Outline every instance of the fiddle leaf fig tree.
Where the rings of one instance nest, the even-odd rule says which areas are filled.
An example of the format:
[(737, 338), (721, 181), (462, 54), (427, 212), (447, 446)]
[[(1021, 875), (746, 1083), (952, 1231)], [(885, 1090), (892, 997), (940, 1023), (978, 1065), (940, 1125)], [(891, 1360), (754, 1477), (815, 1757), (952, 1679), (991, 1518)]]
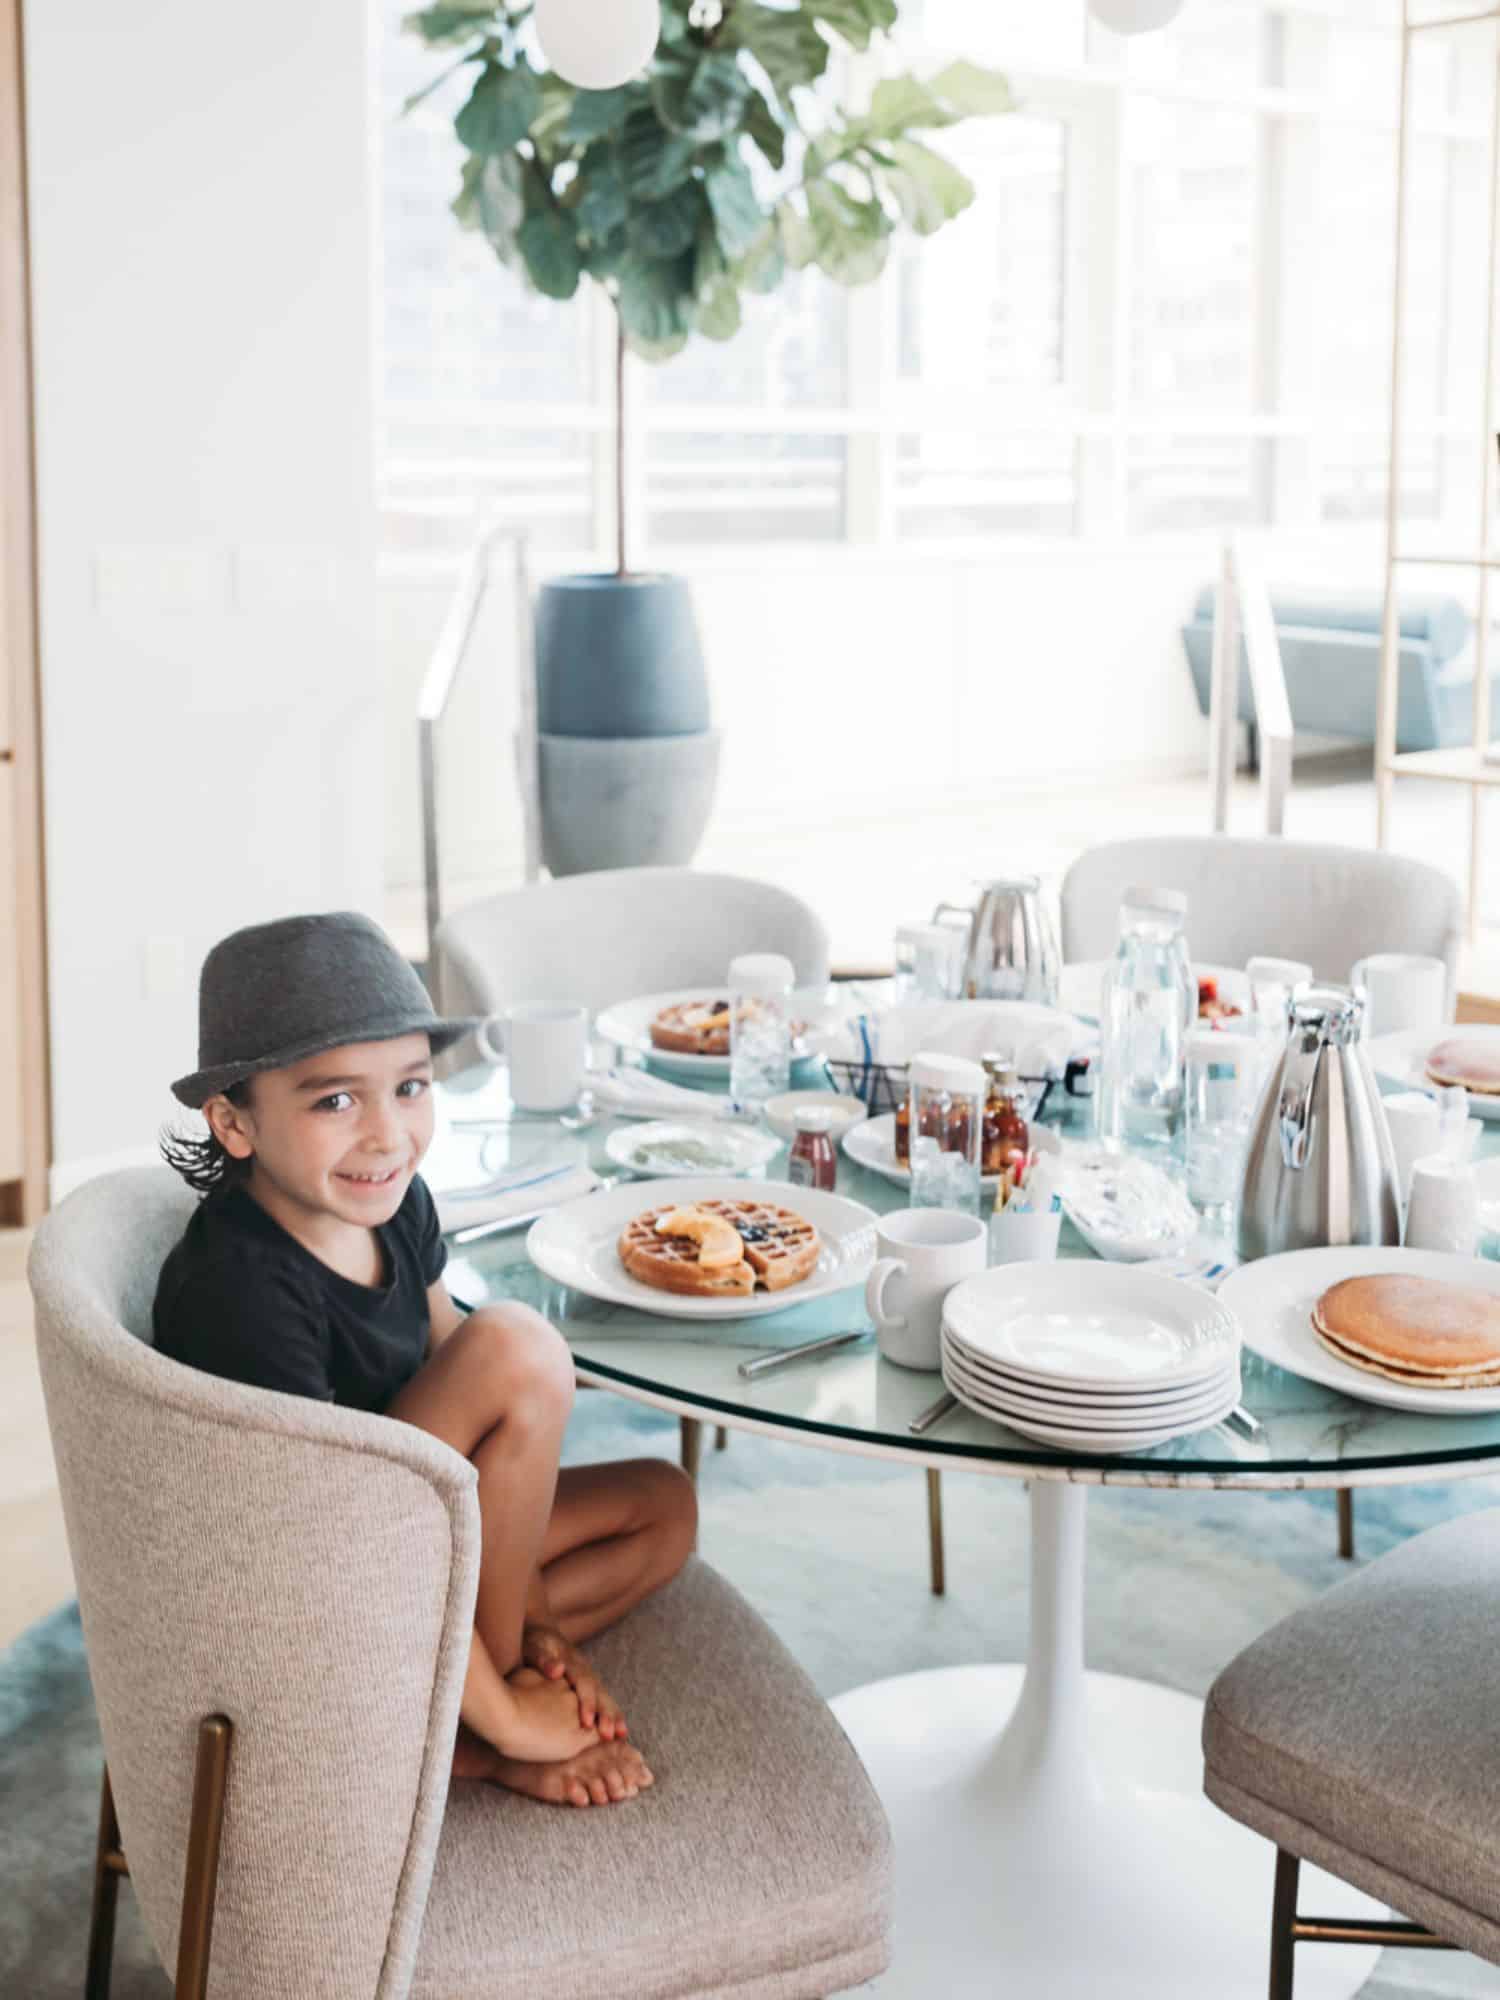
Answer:
[[(740, 330), (744, 294), (774, 292), (789, 272), (815, 267), (843, 285), (869, 283), (882, 272), (898, 228), (930, 236), (975, 199), (971, 182), (923, 136), (1013, 106), (1004, 77), (958, 60), (927, 79), (902, 73), (879, 80), (862, 112), (834, 105), (819, 86), (839, 45), (862, 53), (896, 24), (897, 0), (662, 0), (660, 39), (648, 71), (617, 89), (584, 91), (533, 65), (529, 0), (436, 0), (404, 23), (431, 46), (457, 55), (407, 106), (409, 110), (456, 71), (473, 71), (471, 88), (453, 123), (466, 155), (453, 209), (461, 224), (482, 233), (500, 260), (540, 294), (569, 300), (586, 278), (603, 287), (617, 313), (621, 367), (626, 346), (652, 363), (676, 355), (693, 335), (723, 342)], [(617, 396), (617, 489), (623, 493), (623, 432)], [(619, 570), (625, 574), (624, 519), (619, 520)]]

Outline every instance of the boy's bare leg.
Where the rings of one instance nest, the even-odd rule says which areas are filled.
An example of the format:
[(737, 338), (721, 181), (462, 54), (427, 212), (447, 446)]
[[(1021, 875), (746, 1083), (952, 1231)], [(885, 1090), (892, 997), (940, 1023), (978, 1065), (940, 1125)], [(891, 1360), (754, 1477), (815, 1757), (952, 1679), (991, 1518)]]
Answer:
[(475, 1312), (447, 1339), (390, 1406), (388, 1414), (426, 1430), (470, 1458), (478, 1470), (482, 1545), (476, 1616), (477, 1645), (472, 1649), (461, 1712), (476, 1733), (508, 1756), (541, 1762), (570, 1758), (598, 1739), (582, 1725), (572, 1687), (529, 1673), (518, 1676), (525, 1609), (552, 1512), (561, 1440), (573, 1399), (573, 1367), (566, 1344), (543, 1318), (524, 1306), (508, 1305)]
[(676, 1575), (695, 1545), (697, 1529), (697, 1496), (691, 1481), (673, 1464), (663, 1459), (641, 1459), (564, 1468), (559, 1475), (552, 1513), (542, 1544), (541, 1563), (548, 1604), (558, 1629), (574, 1644), (586, 1641), (614, 1623)]
[(559, 1681), (565, 1677), (577, 1692), (581, 1720), (596, 1720), (603, 1742), (563, 1762), (540, 1764), (496, 1757), (487, 1746), (461, 1736), (455, 1750), (454, 1776), (489, 1779), (545, 1801), (581, 1806), (625, 1801), (655, 1782), (647, 1761), (625, 1739), (626, 1722), (577, 1644), (614, 1623), (678, 1572), (696, 1536), (696, 1497), (690, 1481), (674, 1465), (648, 1459), (562, 1470), (541, 1561), (529, 1595), (522, 1651), (528, 1665)]

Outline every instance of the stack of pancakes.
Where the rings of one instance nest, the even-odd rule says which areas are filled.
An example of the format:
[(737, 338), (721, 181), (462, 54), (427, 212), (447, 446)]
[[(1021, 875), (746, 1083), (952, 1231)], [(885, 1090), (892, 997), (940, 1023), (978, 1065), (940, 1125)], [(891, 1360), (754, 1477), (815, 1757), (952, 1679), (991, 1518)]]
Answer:
[(1430, 1081), (1443, 1085), (1463, 1085), (1471, 1094), (1483, 1096), (1500, 1096), (1500, 1043), (1459, 1036), (1445, 1040), (1432, 1048), (1426, 1058), (1426, 1073)]
[(1346, 1279), (1325, 1291), (1313, 1307), (1312, 1324), (1320, 1341), (1343, 1362), (1407, 1386), (1459, 1390), (1500, 1385), (1500, 1295), (1431, 1279), (1390, 1273)]

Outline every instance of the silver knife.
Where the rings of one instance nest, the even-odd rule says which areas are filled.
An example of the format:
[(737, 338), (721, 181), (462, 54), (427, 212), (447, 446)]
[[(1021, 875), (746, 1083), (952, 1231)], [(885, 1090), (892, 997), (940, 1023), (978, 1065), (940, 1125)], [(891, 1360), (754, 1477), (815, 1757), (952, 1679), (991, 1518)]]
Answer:
[(957, 1398), (950, 1393), (945, 1393), (908, 1424), (909, 1434), (923, 1435), (959, 1406)]
[(752, 1380), (784, 1365), (837, 1350), (870, 1337), (869, 1328), (827, 1336), (796, 1346), (768, 1354), (751, 1361), (739, 1364), (738, 1373), (743, 1379)]

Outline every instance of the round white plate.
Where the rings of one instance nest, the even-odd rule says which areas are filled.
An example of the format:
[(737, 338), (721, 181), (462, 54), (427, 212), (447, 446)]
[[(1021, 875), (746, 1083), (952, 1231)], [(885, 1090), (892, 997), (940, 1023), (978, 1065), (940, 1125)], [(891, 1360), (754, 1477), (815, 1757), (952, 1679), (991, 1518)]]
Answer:
[(1226, 1395), (1220, 1406), (1201, 1419), (1191, 1418), (1150, 1432), (1089, 1430), (1045, 1423), (1028, 1415), (1013, 1415), (989, 1407), (944, 1366), (944, 1381), (952, 1393), (976, 1414), (1000, 1423), (1026, 1437), (1055, 1448), (1102, 1455), (1131, 1453), (1150, 1449), (1220, 1423), (1236, 1406), (1237, 1396)]
[[(1097, 1025), (1101, 1016), (1103, 980), (1110, 961), (1102, 960), (1065, 965), (1061, 969), (1059, 983), (1059, 1006), (1081, 1020)], [(1217, 982), (1220, 996), (1248, 1012), (1250, 1002), (1249, 980), (1243, 969), (1196, 961), (1191, 965), (1195, 979), (1212, 978)]]
[[(874, 1261), (877, 1218), (871, 1209), (841, 1196), (772, 1180), (747, 1189), (743, 1182), (726, 1176), (695, 1176), (662, 1180), (646, 1185), (628, 1183), (601, 1190), (554, 1209), (531, 1225), (526, 1246), (531, 1260), (546, 1276), (602, 1301), (634, 1307), (655, 1316), (710, 1321), (766, 1316), (863, 1283)], [(626, 1223), (644, 1210), (669, 1203), (680, 1206), (706, 1199), (740, 1200), (748, 1197), (790, 1208), (815, 1225), (822, 1240), (818, 1264), (806, 1280), (783, 1290), (732, 1297), (697, 1297), (660, 1290), (633, 1278), (620, 1263), (615, 1245)]]
[(1245, 1347), (1285, 1370), (1358, 1399), (1391, 1408), (1434, 1414), (1467, 1416), (1500, 1410), (1500, 1386), (1471, 1390), (1419, 1388), (1389, 1380), (1341, 1361), (1319, 1341), (1311, 1325), (1311, 1310), (1323, 1290), (1348, 1277), (1389, 1273), (1426, 1277), (1500, 1295), (1500, 1263), (1407, 1248), (1360, 1246), (1312, 1249), (1285, 1253), (1240, 1266), (1221, 1285), (1218, 1295), (1239, 1317)]
[(781, 1148), (773, 1134), (723, 1121), (659, 1120), (611, 1131), (605, 1142), (605, 1153), (616, 1164), (642, 1179), (709, 1173), (743, 1176), (763, 1169)]
[[(911, 1179), (910, 1167), (897, 1161), (894, 1147), (895, 1113), (885, 1113), (851, 1125), (842, 1138), (843, 1151), (855, 1162), (898, 1186), (908, 1187)], [(998, 1186), (999, 1176), (981, 1176), (981, 1186), (993, 1192)]]
[(995, 1390), (995, 1394), (1036, 1404), (1039, 1413), (1064, 1408), (1077, 1414), (1131, 1420), (1153, 1412), (1165, 1418), (1183, 1404), (1204, 1400), (1239, 1381), (1238, 1361), (1199, 1381), (1163, 1390), (1144, 1390), (1131, 1383), (1112, 1391), (1050, 1383), (1046, 1386), (1009, 1373), (964, 1346), (945, 1324), (942, 1336), (943, 1351), (981, 1387)]
[[(1500, 1045), (1500, 1024), (1466, 1024), (1445, 1027), (1437, 1031), (1424, 1030), (1406, 1031), (1372, 1038), (1363, 1045), (1374, 1071), (1381, 1080), (1432, 1093), (1438, 1088), (1426, 1075), (1426, 1059), (1430, 1049), (1449, 1039), (1471, 1040), (1493, 1046)], [(1469, 1113), (1489, 1121), (1500, 1122), (1500, 1096), (1468, 1093)]]
[(1128, 1383), (1154, 1388), (1189, 1384), (1227, 1369), (1238, 1352), (1238, 1328), (1233, 1313), (1216, 1297), (1183, 1282), (1123, 1265), (1071, 1260), (997, 1267), (962, 1281), (946, 1298), (943, 1317), (964, 1346), (996, 1361), (1012, 1373), (1040, 1383), (1106, 1387)]
[[(648, 1058), (657, 1069), (697, 1080), (728, 1078), (730, 1071), (729, 1055), (701, 1055), (658, 1049), (651, 1040), (650, 1025), (664, 1007), (688, 1002), (705, 1002), (728, 998), (727, 982), (715, 987), (703, 985), (633, 998), (610, 1005), (597, 1016), (594, 1030), (598, 1038)], [(809, 988), (796, 990), (791, 999), (793, 1018), (820, 1025), (836, 1011), (825, 988)], [(807, 1060), (814, 1054), (805, 1037), (794, 1038), (792, 1052), (794, 1063)]]
[(973, 1397), (1008, 1422), (1011, 1416), (1080, 1432), (1104, 1431), (1116, 1435), (1158, 1431), (1199, 1421), (1213, 1421), (1226, 1397), (1239, 1401), (1239, 1378), (1219, 1378), (1172, 1403), (1102, 1406), (1064, 1398), (1036, 1396), (999, 1389), (979, 1371), (965, 1365), (957, 1349), (947, 1344), (942, 1353), (942, 1371), (949, 1382), (961, 1381)]

